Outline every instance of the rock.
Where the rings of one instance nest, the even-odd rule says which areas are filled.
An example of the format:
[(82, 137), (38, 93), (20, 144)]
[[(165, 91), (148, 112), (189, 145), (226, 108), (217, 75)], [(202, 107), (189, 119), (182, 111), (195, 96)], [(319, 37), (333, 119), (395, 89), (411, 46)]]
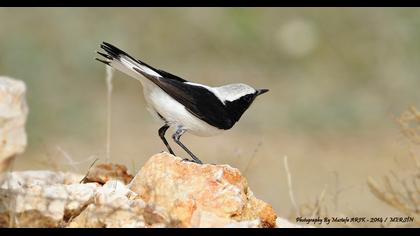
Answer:
[(66, 185), (79, 183), (83, 176), (83, 175), (66, 172), (41, 171), (40, 171), (17, 171), (8, 173), (7, 177), (7, 181), (1, 185), (1, 189), (9, 188), (14, 189), (24, 188), (34, 186), (47, 186), (57, 184), (62, 184)]
[(89, 204), (93, 199), (97, 184), (91, 183), (82, 185), (75, 181), (77, 178), (79, 182), (82, 176), (69, 173), (43, 171), (28, 171), (24, 172), (14, 172), (7, 174), (7, 177), (0, 187), (0, 219), (0, 227), (4, 227), (12, 225), (30, 227), (57, 227), (61, 224), (63, 220), (81, 212), (83, 208)]
[(47, 171), (26, 171), (22, 172), (13, 172), (8, 174), (6, 179), (0, 189), (0, 227), (14, 226), (25, 227), (144, 227), (145, 224), (142, 218), (143, 210), (146, 204), (140, 199), (133, 199), (136, 195), (123, 183), (117, 180), (113, 180), (109, 181), (102, 186), (97, 183), (80, 183), (83, 175), (67, 173)]
[(84, 180), (85, 183), (91, 182), (95, 182), (100, 184), (104, 184), (110, 180), (117, 180), (121, 181), (126, 184), (127, 184), (133, 179), (132, 175), (128, 174), (127, 169), (125, 166), (117, 164), (105, 163), (93, 166), (89, 171), (87, 175)]
[(76, 217), (69, 223), (68, 227), (74, 228), (87, 227), (140, 227), (145, 227), (143, 215), (145, 204), (141, 199), (131, 199), (136, 196), (136, 195), (129, 190), (122, 182), (115, 180), (111, 180), (100, 188), (98, 188), (94, 198), (94, 204), (90, 204), (81, 214)]
[(214, 165), (208, 164), (200, 165), (195, 163), (182, 161), (182, 159), (166, 153), (161, 153), (152, 156), (136, 175), (130, 184), (130, 189), (134, 192), (138, 194), (138, 198), (144, 200), (146, 204), (160, 206), (169, 216), (171, 225), (181, 227), (219, 226), (233, 224), (236, 222), (246, 221), (259, 222), (258, 227), (275, 227), (277, 215), (269, 204), (255, 198), (247, 183), (246, 179), (242, 176), (239, 170), (226, 165)]
[[(128, 175), (123, 165), (118, 172), (103, 173), (98, 170), (107, 170), (106, 166), (96, 168), (100, 174), (94, 175), (95, 182), (85, 183), (80, 180), (85, 179), (83, 175), (69, 173), (46, 171), (28, 171), (8, 173), (5, 181), (0, 187), (0, 227), (144, 227), (149, 228), (172, 227), (243, 227), (247, 228), (266, 227), (290, 227), (294, 225), (278, 218), (270, 205), (255, 198), (245, 179), (238, 170), (227, 165), (200, 165), (184, 161), (165, 152), (151, 157), (129, 184), (125, 184), (126, 180), (119, 177)], [(106, 179), (110, 179), (103, 184)]]
[(25, 97), (26, 89), (24, 82), (3, 76), (0, 76), (0, 174), (6, 170), (14, 156), (23, 153), (27, 143), (27, 139), (25, 131), (25, 123), (27, 118), (28, 110)]
[(248, 221), (239, 221), (239, 222), (230, 218), (226, 218), (220, 217), (213, 213), (199, 210), (195, 210), (193, 214), (191, 221), (191, 227), (198, 228), (223, 228), (221, 227), (230, 228), (255, 228), (259, 227), (261, 223), (259, 219)]

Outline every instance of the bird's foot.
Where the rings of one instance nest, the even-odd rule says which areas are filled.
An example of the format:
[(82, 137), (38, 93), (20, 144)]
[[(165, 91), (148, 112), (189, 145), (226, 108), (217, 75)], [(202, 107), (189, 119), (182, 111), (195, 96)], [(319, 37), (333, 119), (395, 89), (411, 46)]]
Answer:
[(198, 164), (204, 164), (200, 161), (201, 162), (197, 162), (197, 161), (186, 158), (183, 158), (182, 161), (190, 162)]
[(192, 161), (198, 164), (203, 164), (203, 162), (199, 159), (197, 157), (193, 156), (193, 160)]

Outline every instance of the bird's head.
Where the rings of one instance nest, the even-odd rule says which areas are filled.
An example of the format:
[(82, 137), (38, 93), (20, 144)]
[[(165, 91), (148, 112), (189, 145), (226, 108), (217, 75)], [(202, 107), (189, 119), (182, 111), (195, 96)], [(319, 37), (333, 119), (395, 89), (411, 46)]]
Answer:
[(256, 89), (248, 85), (244, 84), (229, 84), (231, 85), (226, 85), (218, 88), (219, 96), (223, 101), (230, 112), (232, 117), (235, 121), (235, 122), (239, 120), (242, 115), (249, 107), (253, 102), (257, 96), (261, 95), (269, 91), (268, 89)]

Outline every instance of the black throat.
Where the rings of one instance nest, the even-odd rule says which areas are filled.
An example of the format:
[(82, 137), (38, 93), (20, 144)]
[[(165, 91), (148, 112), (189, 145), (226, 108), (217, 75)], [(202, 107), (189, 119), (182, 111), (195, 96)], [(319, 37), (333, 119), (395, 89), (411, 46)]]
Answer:
[(228, 112), (231, 118), (235, 122), (237, 122), (241, 117), (245, 111), (246, 111), (256, 98), (257, 94), (254, 93), (252, 94), (245, 95), (238, 99), (233, 101), (226, 101), (225, 104)]

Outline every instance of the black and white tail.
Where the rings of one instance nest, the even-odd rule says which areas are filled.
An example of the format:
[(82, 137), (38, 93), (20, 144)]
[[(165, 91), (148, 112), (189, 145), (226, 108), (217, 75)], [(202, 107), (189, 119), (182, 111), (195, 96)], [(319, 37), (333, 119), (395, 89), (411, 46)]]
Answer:
[(130, 76), (140, 80), (142, 78), (141, 74), (147, 78), (152, 77), (157, 78), (162, 77), (159, 70), (154, 68), (139, 60), (134, 58), (118, 48), (108, 43), (104, 42), (101, 44), (101, 48), (106, 52), (104, 53), (98, 51), (97, 53), (103, 57), (103, 59), (95, 58), (95, 59), (116, 69)]

